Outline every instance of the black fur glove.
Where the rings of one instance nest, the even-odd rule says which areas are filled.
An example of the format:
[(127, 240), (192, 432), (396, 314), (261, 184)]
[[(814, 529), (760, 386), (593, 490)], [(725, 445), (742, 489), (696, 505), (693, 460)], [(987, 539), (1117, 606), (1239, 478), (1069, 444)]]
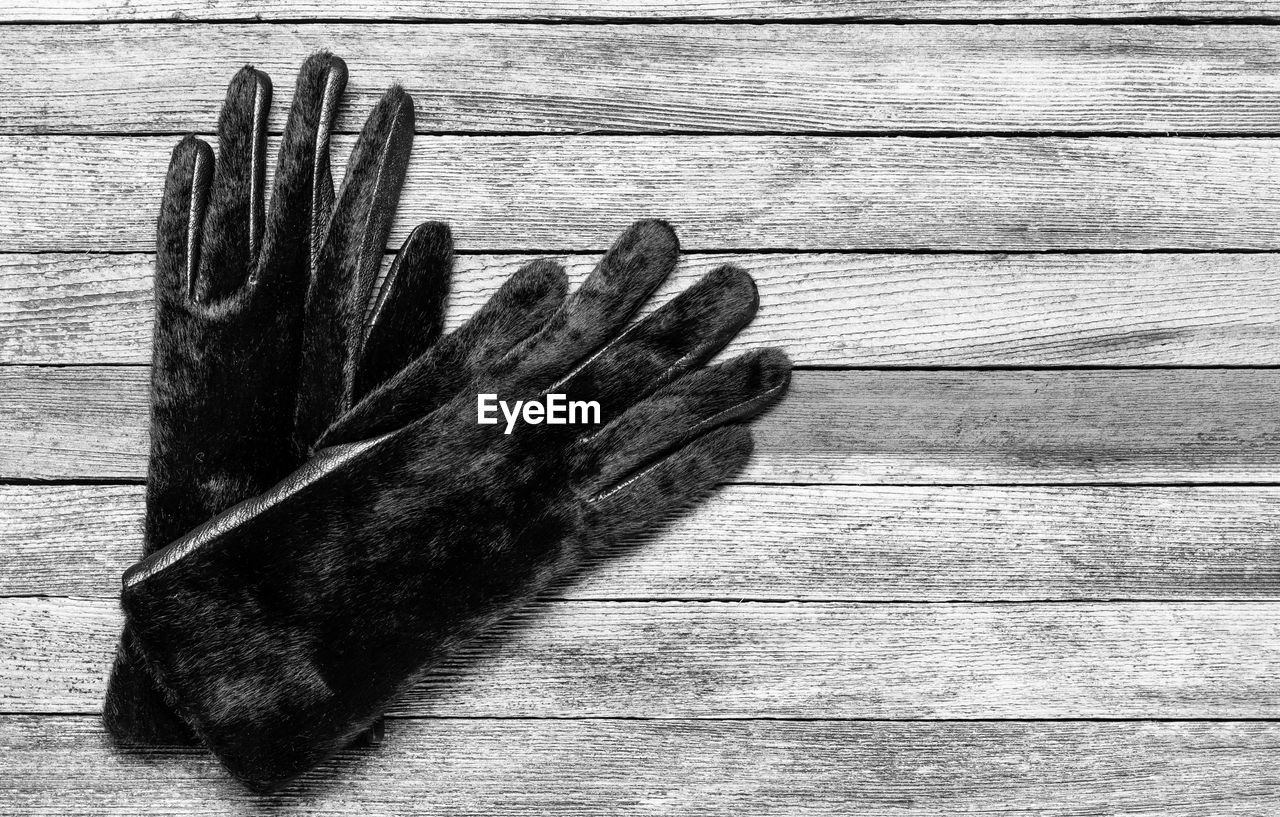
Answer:
[[(373, 110), (355, 146), (340, 193), (335, 197), (329, 166), (329, 136), (347, 78), (342, 60), (322, 52), (307, 59), (299, 74), (294, 102), (283, 134), (270, 208), (264, 202), (266, 129), (272, 86), (267, 76), (247, 66), (231, 81), (219, 124), (220, 155), (216, 164), (210, 146), (195, 137), (184, 138), (173, 151), (158, 227), (152, 393), (152, 435), (144, 538), (146, 553), (154, 552), (227, 508), (270, 487), (307, 459), (318, 435), (356, 400), (429, 346), (440, 336), (452, 243), (445, 225), (422, 225), (406, 243), (378, 295), (370, 321), (364, 318), (403, 181), (414, 130), (413, 103), (401, 89), (392, 87)], [(188, 727), (171, 713), (148, 676), (134, 667), (132, 630), (126, 626), (108, 689), (103, 718), (111, 733), (126, 743), (186, 742), (194, 739)]]
[[(122, 602), (135, 628), (138, 650), (176, 708), (232, 773), (254, 789), (269, 789), (316, 764), (362, 731), (397, 694), (452, 648), (574, 568), (584, 556), (649, 527), (705, 495), (742, 465), (751, 451), (751, 434), (743, 423), (785, 391), (791, 365), (777, 349), (753, 353), (701, 369), (753, 317), (758, 299), (750, 276), (730, 266), (719, 268), (649, 317), (623, 331), (623, 326), (675, 265), (679, 250), (672, 230), (661, 222), (640, 222), (627, 231), (583, 285), (541, 330), (506, 354), (492, 358), (452, 400), (429, 414), (412, 409), (422, 387), (451, 355), (449, 338), (376, 390), (336, 424), (322, 442), (335, 444), (267, 493), (241, 504), (125, 572)], [(577, 401), (599, 401), (602, 422), (585, 425), (478, 425), (478, 393), (493, 393), (508, 401), (559, 393)], [(545, 299), (547, 273), (564, 276), (557, 266), (507, 284), (512, 304), (527, 290)]]

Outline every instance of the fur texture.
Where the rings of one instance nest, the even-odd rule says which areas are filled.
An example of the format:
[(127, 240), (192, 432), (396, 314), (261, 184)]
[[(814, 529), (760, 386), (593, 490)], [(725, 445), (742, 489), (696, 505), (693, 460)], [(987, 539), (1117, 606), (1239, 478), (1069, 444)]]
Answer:
[[(411, 236), (378, 297), (373, 326), (365, 328), (365, 310), (402, 185), (413, 133), (413, 104), (402, 90), (393, 87), (376, 106), (358, 140), (340, 193), (335, 199), (328, 167), (329, 136), (347, 76), (342, 60), (322, 52), (308, 59), (300, 71), (293, 106), (282, 139), (270, 210), (264, 204), (266, 124), (272, 86), (266, 75), (246, 66), (231, 82), (219, 124), (220, 156), (201, 140), (188, 136), (176, 146), (170, 165), (157, 233), (156, 316), (153, 350), (151, 442), (144, 541), (146, 553), (154, 552), (233, 505), (267, 489), (304, 461), (324, 426), (382, 380), (425, 350), (439, 335), (452, 243), (445, 226), (426, 224)], [(170, 711), (146, 674), (133, 667), (134, 638), (126, 625), (108, 689), (103, 718), (111, 734), (127, 743), (188, 742), (194, 736)]]
[[(741, 424), (785, 391), (790, 364), (779, 351), (765, 350), (696, 372), (752, 318), (757, 296), (749, 275), (731, 267), (720, 268), (632, 329), (620, 329), (676, 263), (675, 235), (661, 222), (640, 222), (628, 231), (584, 284), (538, 333), (478, 370), (474, 380), (435, 411), (295, 476), (201, 532), (129, 570), (122, 602), (134, 623), (137, 649), (173, 704), (232, 773), (254, 789), (269, 789), (312, 767), (364, 729), (401, 690), (463, 640), (475, 635), (616, 538), (644, 529), (707, 493), (744, 463), (751, 449), (750, 432)], [(602, 403), (601, 427), (522, 425), (511, 435), (475, 422), (475, 392), (492, 390), (505, 398), (532, 398), (550, 390)], [(404, 390), (412, 392), (425, 365), (405, 369)], [(367, 400), (396, 409), (396, 401), (377, 390)], [(497, 316), (521, 311), (511, 302)]]

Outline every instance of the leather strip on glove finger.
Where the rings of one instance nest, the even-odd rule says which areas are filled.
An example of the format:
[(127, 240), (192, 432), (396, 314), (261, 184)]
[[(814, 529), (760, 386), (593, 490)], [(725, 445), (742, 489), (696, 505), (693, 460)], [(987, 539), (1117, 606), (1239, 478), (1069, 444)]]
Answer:
[[(450, 402), (383, 435), (328, 448), (288, 479), (128, 570), (122, 601), (132, 619), (148, 666), (207, 745), (233, 774), (254, 789), (268, 789), (315, 765), (358, 733), (425, 668), (617, 539), (640, 532), (704, 496), (743, 465), (752, 448), (745, 422), (786, 391), (791, 366), (781, 351), (765, 350), (701, 369), (755, 315), (755, 285), (741, 269), (721, 267), (638, 324), (623, 326), (677, 262), (675, 234), (662, 222), (639, 222), (626, 232), (588, 279), (539, 332), (490, 364)], [(520, 425), (509, 434), (499, 425), (477, 425), (476, 395), (484, 391), (508, 399), (537, 399), (552, 392), (601, 405), (600, 424)], [(352, 411), (404, 411), (391, 380)], [(415, 369), (431, 370), (430, 353), (401, 372), (400, 396), (413, 392)]]

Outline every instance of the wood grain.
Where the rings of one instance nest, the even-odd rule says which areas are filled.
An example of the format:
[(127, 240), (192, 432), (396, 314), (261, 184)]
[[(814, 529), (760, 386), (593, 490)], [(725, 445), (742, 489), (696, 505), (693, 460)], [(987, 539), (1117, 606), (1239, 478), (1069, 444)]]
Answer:
[[(928, 604), (601, 602), (573, 601), (532, 604), (489, 635), (447, 660), (391, 708), (398, 715), (517, 717), (1050, 718), (1276, 718), (1280, 711), (1280, 604), (1261, 602), (1174, 603)], [(0, 713), (97, 713), (123, 616), (112, 599), (0, 598)]]
[[(756, 423), (756, 454), (740, 479), (747, 482), (802, 483), (900, 483), (1275, 482), (1280, 471), (1280, 369), (967, 371), (798, 371), (787, 399)], [(0, 367), (0, 479), (142, 479), (145, 473), (148, 374), (144, 367)]]
[(682, 20), (763, 19), (798, 20), (914, 20), (1184, 18), (1230, 19), (1280, 16), (1280, 5), (1270, 0), (1091, 0), (1082, 3), (1065, 0), (732, 0), (531, 0), (434, 0), (430, 3), (390, 0), (373, 4), (360, 0), (283, 0), (266, 7), (251, 0), (14, 0), (0, 10), (0, 21), (98, 21), (217, 20), (264, 21), (321, 19), (386, 20), (501, 20), (505, 21), (599, 19), (637, 20), (672, 19)]
[[(603, 250), (635, 217), (664, 216), (678, 226), (685, 249), (851, 250), (856, 249), (1015, 250), (1092, 249), (1275, 249), (1280, 246), (1280, 186), (1273, 183), (1273, 169), (1280, 160), (1280, 138), (900, 138), (681, 136), (669, 137), (449, 137), (418, 137), (392, 242), (397, 246), (412, 225), (431, 217), (450, 221), (461, 250)], [(172, 139), (161, 137), (0, 136), (0, 251), (148, 251), (153, 245), (155, 215)], [(346, 156), (350, 136), (335, 140), (336, 155)]]
[[(678, 284), (726, 258), (749, 265), (762, 279), (762, 314), (738, 347), (780, 343), (806, 366), (890, 369), (798, 372), (792, 398), (758, 425), (758, 454), (747, 472), (698, 510), (561, 587), (452, 659), (397, 704), (381, 749), (344, 754), (275, 798), (247, 796), (198, 750), (114, 751), (95, 719), (120, 624), (115, 579), (137, 548), (141, 485), (0, 485), (0, 714), (2, 814), (826, 814), (1273, 815), (1280, 811), (1280, 550), (1280, 400), (1273, 256), (1279, 245), (1280, 2), (911, 0), (445, 0), (284, 0), (17, 0), (0, 12), (0, 253), (0, 462), (3, 480), (141, 480), (144, 468), (151, 248), (160, 184), (175, 132), (210, 131), (228, 74), (254, 60), (276, 79), (276, 129), (302, 55), (326, 44), (350, 60), (354, 85), (341, 127), (349, 132), (386, 82), (401, 79), (418, 98), (420, 135), (395, 242), (423, 218), (449, 219), (461, 248), (454, 325), (529, 253), (567, 253), (576, 278), (632, 217), (669, 217), (691, 255)], [(796, 24), (853, 20), (951, 21), (945, 25)], [(1003, 367), (1265, 367), (1261, 368), (1003, 370)], [(961, 20), (1021, 20), (1031, 25), (954, 25)], [(1114, 25), (1123, 18), (1189, 25)], [(19, 21), (129, 25), (12, 25)]]
[(57, 368), (2, 367), (0, 371), (0, 473), (10, 478), (56, 478), (55, 473), (76, 471), (76, 477), (142, 479), (146, 471), (149, 369), (139, 367), (117, 368), (71, 367)]
[(119, 577), (124, 568), (140, 557), (143, 507), (146, 489), (142, 486), (0, 486), (0, 594), (113, 596), (119, 593)]
[[(588, 567), (577, 580), (557, 587), (548, 597), (579, 600), (1033, 601), (1042, 600), (1280, 600), (1280, 487), (1142, 488), (1118, 487), (1000, 487), (752, 486), (727, 486), (709, 501), (656, 534), (637, 541)], [(0, 486), (0, 596), (57, 595), (112, 598), (119, 592), (119, 574), (139, 557), (143, 493), (142, 486)]]
[(1280, 32), (1270, 27), (1212, 26), (926, 26), (666, 25), (648, 26), (342, 25), (259, 25), (37, 26), (0, 28), (0, 84), (9, 90), (0, 133), (209, 131), (217, 120), (228, 80), (241, 65), (251, 62), (274, 78), (276, 101), (272, 128), (281, 128), (292, 97), (293, 78), (306, 55), (325, 47), (348, 61), (352, 81), (339, 128), (356, 133), (380, 93), (398, 81), (418, 100), (418, 130), (454, 132), (738, 132), (996, 131), (1271, 132), (1280, 131)]
[(1280, 803), (1280, 781), (1274, 761), (1280, 730), (1275, 723), (975, 723), (786, 721), (390, 720), (383, 745), (374, 750), (347, 751), (278, 795), (257, 798), (236, 785), (199, 750), (112, 751), (94, 718), (5, 716), (0, 718), (0, 744), (5, 754), (9, 814), (62, 816), (103, 813), (258, 815), (265, 811), (314, 815), (413, 815), (441, 813), (503, 817), (555, 814), (841, 815), (1008, 815), (1010, 806), (1048, 817), (1151, 813), (1174, 817), (1271, 816)]
[[(1274, 257), (1262, 254), (964, 255), (742, 254), (689, 255), (653, 302), (660, 303), (721, 263), (733, 262), (751, 271), (761, 289), (761, 308), (753, 324), (739, 337), (735, 349), (782, 345), (797, 364), (831, 366), (1223, 365), (1280, 365), (1280, 282)], [(145, 363), (150, 362), (152, 256), (108, 254), (0, 254), (0, 362), (12, 364)], [(463, 255), (456, 260), (447, 324), (452, 329), (475, 311), (529, 256)], [(599, 256), (562, 256), (575, 287), (584, 278)]]

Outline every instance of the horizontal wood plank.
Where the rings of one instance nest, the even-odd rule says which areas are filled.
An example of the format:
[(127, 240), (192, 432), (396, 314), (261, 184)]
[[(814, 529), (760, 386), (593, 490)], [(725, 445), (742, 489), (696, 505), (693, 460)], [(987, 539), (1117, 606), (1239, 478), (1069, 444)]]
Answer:
[[(846, 487), (730, 486), (656, 534), (620, 548), (548, 594), (552, 599), (885, 601), (1131, 599), (1194, 600), (1280, 600), (1280, 488), (1253, 487), (1163, 488), (1099, 487)], [(62, 595), (109, 598), (119, 593), (119, 575), (139, 557), (143, 494), (142, 486), (0, 486), (0, 595)]]
[[(1261, 254), (969, 255), (740, 254), (689, 255), (653, 301), (659, 304), (721, 263), (733, 262), (751, 271), (761, 289), (760, 311), (752, 325), (738, 338), (737, 349), (781, 344), (798, 365), (846, 366), (1055, 365), (1280, 365), (1280, 281), (1273, 256)], [(146, 363), (150, 360), (153, 257), (146, 255), (55, 254), (0, 254), (0, 362), (11, 364)], [(456, 327), (529, 257), (464, 254), (456, 261), (446, 326)], [(562, 256), (575, 287), (585, 276), (598, 256)]]
[(385, 87), (399, 81), (418, 100), (418, 129), (439, 132), (729, 132), (1006, 131), (1271, 132), (1280, 131), (1280, 31), (1266, 26), (902, 26), (686, 25), (639, 26), (349, 25), (10, 26), (0, 30), (0, 85), (8, 89), (0, 133), (95, 132), (167, 133), (212, 130), (231, 74), (251, 62), (274, 79), (276, 101), (271, 127), (281, 129), (291, 100), (294, 75), (307, 54), (325, 47), (348, 61), (352, 81), (339, 128), (354, 132)]
[[(711, 502), (528, 609), (447, 663), (395, 706), (384, 746), (341, 756), (273, 799), (244, 794), (200, 751), (114, 752), (95, 721), (119, 624), (113, 579), (137, 548), (140, 485), (0, 485), (0, 600), (0, 810), (7, 814), (152, 813), (562, 813), (1049, 814), (1273, 815), (1279, 809), (1280, 605), (1276, 603), (1280, 495), (1275, 487), (983, 487), (998, 482), (1275, 482), (1280, 463), (1276, 369), (1147, 371), (801, 371), (792, 398), (758, 425), (759, 452), (742, 481), (721, 491)], [(939, 2), (488, 0), (436, 3), (289, 0), (266, 10), (245, 0), (27, 0), (0, 9), (0, 21), (321, 20), (315, 25), (0, 27), (1, 110), (0, 257), (0, 364), (145, 364), (149, 329), (149, 250), (160, 181), (172, 138), (119, 135), (209, 129), (229, 71), (255, 59), (276, 78), (278, 118), (302, 55), (327, 44), (352, 62), (354, 94), (341, 126), (349, 131), (388, 80), (407, 82), (426, 132), (542, 132), (554, 137), (420, 137), (396, 240), (425, 217), (450, 219), (462, 247), (453, 325), (523, 259), (495, 251), (597, 252), (635, 215), (671, 217), (691, 250), (679, 284), (729, 255), (761, 274), (764, 313), (737, 348), (781, 343), (808, 366), (1275, 366), (1277, 289), (1263, 255), (1006, 256), (854, 255), (843, 250), (1274, 250), (1280, 247), (1280, 193), (1271, 190), (1280, 139), (863, 138), (814, 136), (575, 136), (599, 131), (768, 134), (924, 131), (1277, 132), (1280, 38), (1270, 26), (631, 26), (339, 25), (328, 20), (987, 19), (1280, 16), (1277, 3), (943, 0)], [(0, 479), (139, 479), (145, 466), (146, 367), (0, 367)], [(1156, 718), (1160, 721), (928, 721), (934, 719)], [(576, 278), (594, 259), (571, 257)]]
[(0, 470), (0, 478), (59, 478), (55, 474), (76, 471), (80, 477), (142, 479), (146, 474), (149, 370), (141, 367), (111, 368), (76, 367), (48, 368), (0, 367)]
[[(397, 247), (411, 226), (430, 218), (449, 220), (462, 250), (603, 250), (634, 218), (665, 217), (677, 224), (685, 249), (851, 250), (856, 249), (1015, 250), (1094, 249), (1275, 249), (1280, 247), (1280, 185), (1273, 184), (1273, 169), (1280, 161), (1280, 138), (885, 138), (728, 136), (496, 137), (418, 137), (392, 240)], [(153, 247), (155, 217), (173, 138), (145, 137), (0, 136), (0, 251), (147, 251)], [(353, 137), (335, 139), (336, 155), (345, 157)]]
[(740, 19), (821, 20), (846, 19), (884, 20), (1065, 19), (1163, 18), (1224, 19), (1280, 16), (1280, 4), (1270, 0), (1089, 0), (1080, 3), (1067, 0), (733, 0), (521, 0), (438, 0), (426, 4), (412, 0), (388, 0), (374, 4), (359, 0), (284, 0), (267, 6), (247, 0), (13, 0), (0, 11), (0, 21), (86, 21), (227, 20), (259, 21), (348, 19), (372, 21), (393, 20), (651, 20), (655, 19), (706, 20)]
[[(1280, 715), (1280, 604), (1263, 602), (1173, 603), (930, 604), (597, 602), (574, 601), (534, 604), (444, 662), (391, 708), (398, 715), (502, 717), (1059, 718), (1275, 718)], [(0, 713), (86, 713), (98, 711), (122, 618), (111, 599), (0, 598)]]
[[(801, 371), (795, 375), (788, 398), (755, 424), (756, 452), (740, 481), (783, 483), (874, 483), (1275, 482), (1280, 471), (1280, 369), (1172, 370), (1117, 370), (1043, 371)], [(142, 479), (145, 474), (148, 372), (145, 367), (0, 367), (0, 479)]]
[(1273, 757), (1280, 746), (1280, 727), (1273, 723), (945, 723), (795, 721), (391, 720), (383, 744), (374, 750), (348, 750), (276, 796), (255, 797), (234, 783), (200, 750), (114, 751), (94, 719), (79, 717), (0, 716), (0, 743), (5, 755), (9, 814), (59, 817), (116, 812), (134, 815), (301, 813), (317, 815), (444, 813), (488, 817), (525, 817), (555, 814), (842, 815), (1006, 815), (1012, 803), (1028, 813), (1056, 817), (1145, 812), (1178, 817), (1218, 817), (1224, 813), (1270, 817), (1280, 805), (1280, 780)]

